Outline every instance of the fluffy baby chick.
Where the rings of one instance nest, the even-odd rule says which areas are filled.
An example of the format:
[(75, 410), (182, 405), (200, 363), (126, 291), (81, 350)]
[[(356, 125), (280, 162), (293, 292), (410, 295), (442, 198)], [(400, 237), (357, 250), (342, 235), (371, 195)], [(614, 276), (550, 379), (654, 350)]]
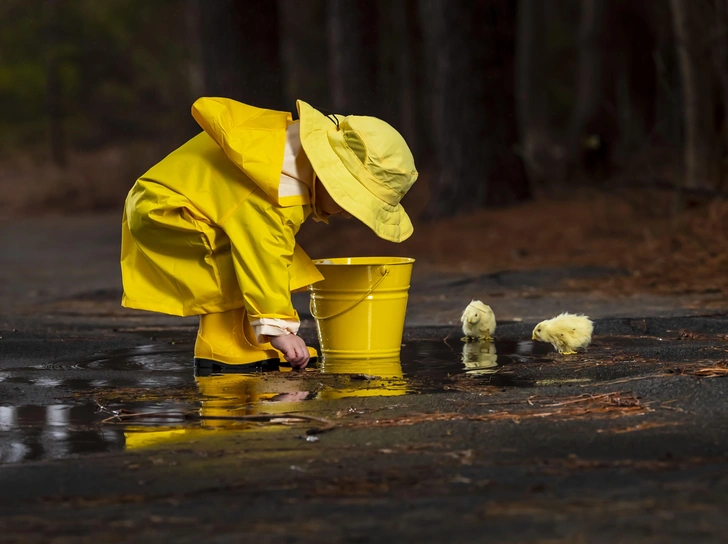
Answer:
[(465, 336), (464, 340), (471, 339), (484, 339), (491, 340), (496, 327), (496, 322), (494, 314), (489, 306), (480, 301), (473, 300), (466, 308), (461, 317), (462, 329)]
[(587, 316), (571, 314), (565, 312), (555, 317), (541, 322), (534, 328), (531, 339), (550, 343), (562, 354), (574, 354), (576, 349), (583, 348), (590, 344), (593, 330), (593, 323)]

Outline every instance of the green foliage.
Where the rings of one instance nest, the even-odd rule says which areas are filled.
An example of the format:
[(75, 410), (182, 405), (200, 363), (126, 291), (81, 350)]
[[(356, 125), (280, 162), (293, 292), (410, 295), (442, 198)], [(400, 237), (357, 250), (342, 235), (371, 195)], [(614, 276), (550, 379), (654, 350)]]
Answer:
[(3, 29), (0, 33), (0, 144), (11, 145), (44, 144), (48, 117), (48, 75), (51, 64), (57, 66), (59, 99), (65, 127), (71, 143), (83, 146), (101, 145), (115, 140), (157, 135), (186, 126), (191, 99), (188, 82), (189, 62), (185, 0), (1, 0), (0, 11)]

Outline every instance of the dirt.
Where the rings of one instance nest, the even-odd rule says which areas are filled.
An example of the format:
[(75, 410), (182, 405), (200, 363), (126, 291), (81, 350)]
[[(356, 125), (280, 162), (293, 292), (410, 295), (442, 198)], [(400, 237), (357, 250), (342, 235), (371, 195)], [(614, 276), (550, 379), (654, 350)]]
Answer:
[(601, 292), (608, 296), (626, 297), (635, 293), (665, 295), (688, 294), (709, 296), (712, 307), (723, 306), (728, 299), (728, 202), (724, 200), (698, 202), (678, 213), (671, 213), (674, 194), (660, 190), (622, 190), (612, 192), (589, 190), (574, 191), (562, 196), (547, 196), (509, 208), (481, 210), (477, 212), (430, 222), (415, 218), (415, 235), (396, 247), (371, 235), (364, 226), (348, 221), (336, 221), (336, 229), (329, 229), (319, 224), (305, 224), (298, 240), (312, 256), (344, 256), (352, 253), (352, 244), (356, 244), (356, 253), (363, 255), (406, 255), (416, 258), (419, 264), (440, 272), (473, 275), (502, 271), (584, 266), (605, 267), (624, 270), (624, 274), (587, 279), (565, 280), (562, 287), (565, 292)]

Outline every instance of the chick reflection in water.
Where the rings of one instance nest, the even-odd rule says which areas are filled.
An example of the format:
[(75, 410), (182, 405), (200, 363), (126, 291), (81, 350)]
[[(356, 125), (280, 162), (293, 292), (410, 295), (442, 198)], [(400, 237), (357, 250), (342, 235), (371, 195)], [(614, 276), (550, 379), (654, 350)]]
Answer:
[(498, 372), (497, 355), (496, 348), (494, 343), (489, 341), (479, 341), (475, 342), (467, 342), (463, 344), (462, 353), (462, 360), (467, 374), (492, 374)]
[(311, 392), (300, 389), (307, 383), (301, 380), (290, 380), (278, 373), (246, 374), (242, 373), (195, 377), (201, 397), (199, 413), (200, 417), (200, 426), (185, 426), (180, 422), (176, 427), (166, 426), (162, 428), (129, 427), (125, 433), (127, 450), (147, 447), (167, 445), (210, 437), (211, 430), (236, 432), (250, 428), (273, 431), (285, 429), (285, 426), (246, 421), (235, 417), (262, 414), (281, 414), (301, 409), (297, 404), (312, 397)]

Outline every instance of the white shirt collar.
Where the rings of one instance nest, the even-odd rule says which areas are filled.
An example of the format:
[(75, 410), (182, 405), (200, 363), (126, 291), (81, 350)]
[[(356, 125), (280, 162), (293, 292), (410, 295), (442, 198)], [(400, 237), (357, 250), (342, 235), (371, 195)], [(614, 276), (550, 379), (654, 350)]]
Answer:
[(300, 122), (296, 121), (288, 126), (286, 132), (286, 141), (284, 153), (284, 157), (279, 188), (279, 197), (284, 197), (302, 195), (312, 195), (312, 189), (314, 172), (310, 162), (303, 151), (300, 139)]

